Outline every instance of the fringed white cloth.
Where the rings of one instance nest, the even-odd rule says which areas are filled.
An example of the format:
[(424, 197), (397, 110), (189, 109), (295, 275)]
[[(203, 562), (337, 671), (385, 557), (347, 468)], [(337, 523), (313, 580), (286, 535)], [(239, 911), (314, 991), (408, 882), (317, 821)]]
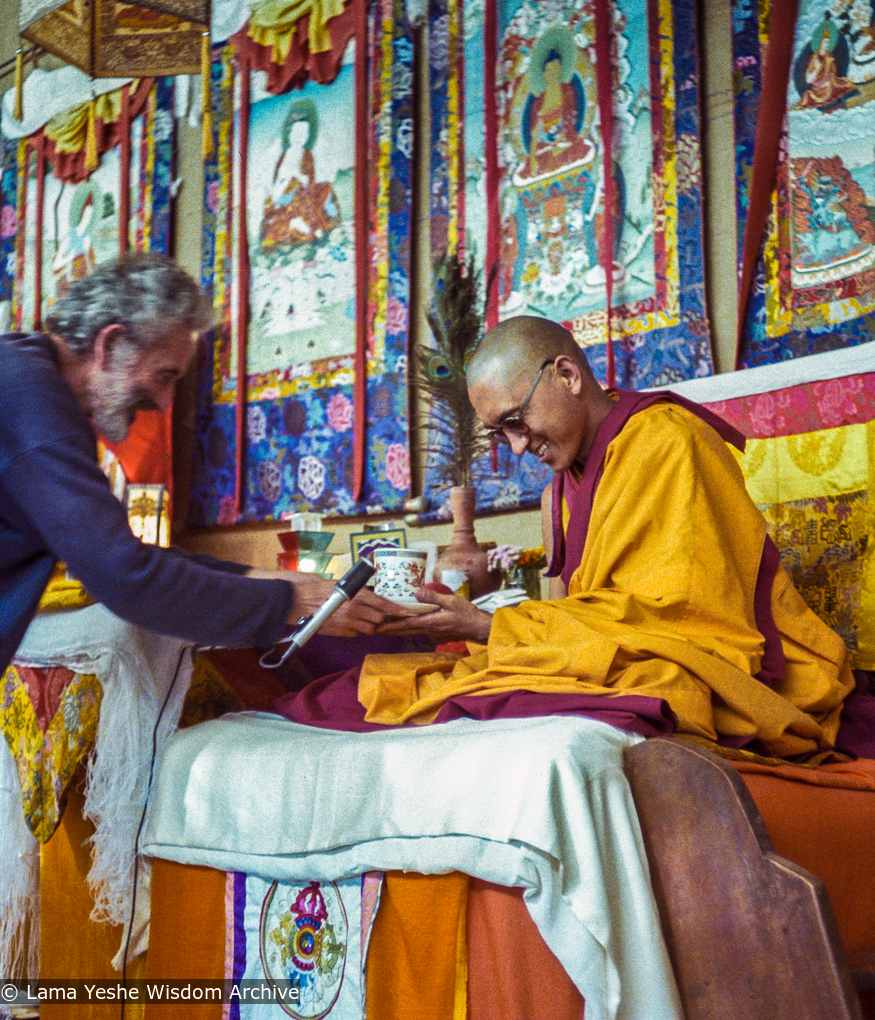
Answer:
[(14, 760), (6, 742), (0, 738), (0, 978), (35, 979), (39, 974), (39, 844), (26, 825), (22, 810), (20, 785)]
[[(133, 891), (136, 842), (148, 792), (153, 755), (160, 752), (176, 728), (192, 674), (191, 644), (156, 634), (123, 621), (98, 604), (83, 609), (40, 616), (33, 621), (14, 659), (18, 664), (42, 667), (61, 665), (81, 674), (96, 674), (103, 690), (95, 749), (87, 761), (84, 814), (95, 826), (91, 849), (92, 862), (87, 881), (94, 900), (93, 919), (126, 926), (125, 942), (134, 900)], [(148, 908), (148, 867), (141, 862), (136, 898), (137, 913), (128, 960), (146, 948)], [(114, 962), (121, 968), (121, 955)]]

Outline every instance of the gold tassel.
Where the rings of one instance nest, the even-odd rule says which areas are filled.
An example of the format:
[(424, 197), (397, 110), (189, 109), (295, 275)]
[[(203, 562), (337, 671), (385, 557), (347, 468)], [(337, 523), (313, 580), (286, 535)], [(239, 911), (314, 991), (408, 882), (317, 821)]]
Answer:
[(85, 151), (85, 169), (90, 172), (97, 168), (98, 164), (97, 144), (96, 135), (96, 100), (93, 94), (88, 106)]
[(201, 60), (202, 84), (202, 153), (204, 160), (211, 158), (214, 150), (211, 109), (211, 47), (210, 32), (206, 30), (202, 34)]
[(15, 63), (14, 82), (15, 94), (13, 115), (15, 120), (19, 121), (23, 121), (23, 84), (24, 76), (23, 72), (24, 62), (23, 48), (19, 47), (16, 53)]

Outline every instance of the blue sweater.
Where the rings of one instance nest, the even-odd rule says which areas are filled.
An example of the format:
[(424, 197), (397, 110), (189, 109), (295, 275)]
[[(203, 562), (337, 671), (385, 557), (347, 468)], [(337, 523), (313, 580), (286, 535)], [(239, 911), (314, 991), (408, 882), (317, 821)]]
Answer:
[(124, 509), (98, 466), (95, 432), (60, 371), (54, 346), (48, 336), (12, 334), (0, 337), (0, 583), (0, 674), (9, 665), (59, 559), (93, 596), (119, 617), (150, 630), (207, 645), (267, 647), (282, 634), (293, 594), (291, 584), (282, 580), (259, 580), (242, 576), (247, 567), (145, 544), (132, 535)]

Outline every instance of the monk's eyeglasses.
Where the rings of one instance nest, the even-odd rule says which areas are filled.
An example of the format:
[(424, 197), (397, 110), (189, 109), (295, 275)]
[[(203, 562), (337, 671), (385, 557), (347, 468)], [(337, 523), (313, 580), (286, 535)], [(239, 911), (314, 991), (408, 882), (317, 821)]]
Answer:
[(546, 368), (554, 363), (554, 359), (548, 359), (542, 364), (530, 389), (518, 408), (514, 411), (509, 412), (499, 420), (499, 424), (495, 427), (486, 429), (486, 433), (491, 442), (509, 445), (511, 437), (522, 438), (530, 434), (530, 428), (523, 418), (524, 413), (539, 383)]

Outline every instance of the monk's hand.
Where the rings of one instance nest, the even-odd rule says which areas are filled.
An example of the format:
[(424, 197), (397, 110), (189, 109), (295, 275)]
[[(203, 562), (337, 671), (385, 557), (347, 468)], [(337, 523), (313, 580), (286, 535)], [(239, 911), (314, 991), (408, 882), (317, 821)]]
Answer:
[(451, 641), (466, 640), (487, 643), (492, 620), (492, 615), (473, 605), (470, 601), (453, 594), (446, 594), (427, 589), (421, 589), (415, 593), (419, 602), (436, 605), (438, 610), (420, 615), (410, 615), (388, 621), (377, 628), (377, 633), (414, 634), (426, 635), (438, 644)]
[[(372, 634), (388, 618), (397, 615), (398, 605), (363, 588), (351, 600), (344, 602), (320, 629), (320, 633), (332, 636), (350, 637), (359, 634)], [(276, 578), (291, 582), (293, 589), (293, 597), (287, 620), (288, 625), (295, 626), (300, 618), (311, 616), (328, 598), (334, 590), (336, 582), (313, 574), (286, 570), (276, 571), (259, 571), (250, 571), (249, 577)]]

